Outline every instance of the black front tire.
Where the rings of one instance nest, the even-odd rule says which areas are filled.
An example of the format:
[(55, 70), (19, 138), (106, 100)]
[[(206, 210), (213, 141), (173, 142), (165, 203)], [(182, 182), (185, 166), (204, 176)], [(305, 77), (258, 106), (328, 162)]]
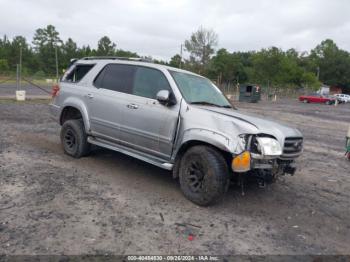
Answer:
[(90, 151), (90, 145), (87, 141), (87, 137), (83, 121), (80, 119), (73, 120), (68, 120), (62, 125), (61, 132), (60, 136), (63, 147), (65, 153), (75, 158), (79, 158), (87, 155)]
[(224, 158), (220, 152), (215, 149), (208, 146), (194, 146), (187, 151), (182, 158), (179, 173), (179, 177), (181, 189), (186, 198), (198, 205), (203, 206), (208, 206), (218, 202), (222, 199), (228, 188), (229, 182), (229, 177), (228, 166)]

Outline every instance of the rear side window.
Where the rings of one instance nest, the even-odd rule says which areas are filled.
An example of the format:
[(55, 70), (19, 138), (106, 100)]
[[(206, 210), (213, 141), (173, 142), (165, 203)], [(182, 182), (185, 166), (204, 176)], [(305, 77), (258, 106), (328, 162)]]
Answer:
[(109, 64), (102, 70), (95, 80), (94, 83), (97, 88), (102, 88), (114, 91), (120, 92), (127, 93), (131, 94), (132, 92), (134, 73), (135, 75), (136, 68), (135, 66), (118, 64)]
[(132, 94), (139, 96), (155, 99), (157, 94), (160, 90), (165, 90), (172, 91), (168, 81), (165, 76), (161, 71), (155, 69), (144, 67), (138, 67), (134, 77), (134, 81), (133, 90)]
[(80, 81), (94, 66), (94, 64), (89, 64), (79, 65), (80, 64), (73, 66), (72, 69), (69, 70), (63, 78), (63, 81), (68, 82), (76, 83)]

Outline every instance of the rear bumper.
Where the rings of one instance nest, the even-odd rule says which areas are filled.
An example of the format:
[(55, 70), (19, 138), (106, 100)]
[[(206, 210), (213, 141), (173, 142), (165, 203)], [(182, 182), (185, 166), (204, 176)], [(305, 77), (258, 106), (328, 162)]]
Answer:
[(55, 121), (59, 123), (60, 123), (59, 119), (61, 108), (58, 106), (54, 104), (50, 104), (49, 106), (51, 115), (51, 118)]

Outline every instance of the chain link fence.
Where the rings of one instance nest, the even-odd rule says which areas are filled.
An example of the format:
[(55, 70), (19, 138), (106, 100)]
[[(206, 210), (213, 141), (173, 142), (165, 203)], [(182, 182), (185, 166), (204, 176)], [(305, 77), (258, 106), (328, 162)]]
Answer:
[[(297, 88), (277, 87), (273, 87), (269, 86), (259, 85), (260, 86), (261, 94), (261, 100), (267, 101), (271, 101), (277, 99), (296, 99), (301, 95), (309, 94), (316, 91), (309, 88)], [(239, 99), (239, 87), (237, 83), (227, 82), (228, 83), (223, 83), (218, 85), (218, 86), (223, 93), (229, 98), (234, 101), (238, 101)]]
[(30, 99), (31, 98), (49, 98), (51, 95), (52, 86), (57, 82), (52, 78), (38, 78), (27, 76), (23, 76), (19, 79), (16, 75), (10, 76), (3, 75), (2, 77), (0, 74), (0, 98), (16, 98), (16, 91), (25, 91), (26, 97)]

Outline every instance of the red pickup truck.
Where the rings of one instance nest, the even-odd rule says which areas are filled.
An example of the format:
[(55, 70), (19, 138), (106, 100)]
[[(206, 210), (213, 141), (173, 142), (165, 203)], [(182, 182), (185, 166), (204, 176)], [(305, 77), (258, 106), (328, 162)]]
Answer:
[(299, 101), (306, 103), (323, 103), (328, 105), (333, 104), (336, 102), (336, 98), (331, 97), (317, 94), (313, 94), (309, 95), (303, 95), (299, 97)]

